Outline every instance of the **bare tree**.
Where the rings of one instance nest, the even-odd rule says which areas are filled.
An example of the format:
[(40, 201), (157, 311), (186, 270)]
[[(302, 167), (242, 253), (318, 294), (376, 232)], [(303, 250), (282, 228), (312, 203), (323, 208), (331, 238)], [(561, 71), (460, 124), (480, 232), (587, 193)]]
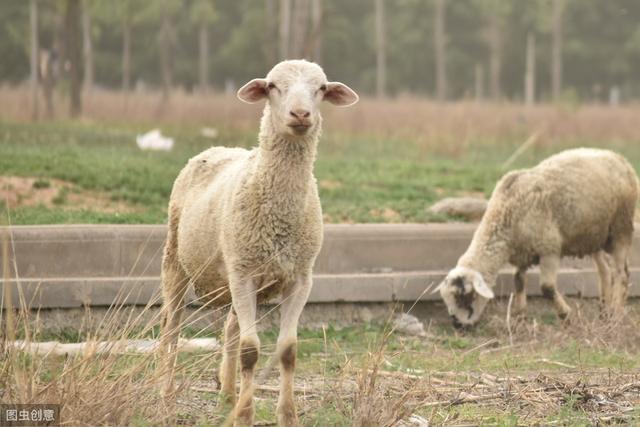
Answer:
[(292, 25), (293, 23), (293, 28), (291, 42), (291, 53), (294, 57), (299, 58), (303, 56), (307, 38), (307, 31), (309, 26), (310, 6), (309, 0), (296, 0), (294, 3)]
[(217, 16), (213, 4), (212, 0), (198, 0), (192, 3), (190, 20), (198, 26), (199, 40), (198, 44), (199, 48), (198, 64), (199, 74), (199, 90), (206, 94), (209, 90), (209, 30), (211, 26), (216, 20)]
[(439, 101), (445, 101), (447, 96), (446, 63), (446, 50), (445, 19), (445, 5), (444, 0), (435, 0), (434, 29), (434, 38), (436, 77), (436, 96)]
[(484, 79), (485, 81), (484, 73), (484, 68), (482, 64), (478, 63), (475, 66), (474, 74), (475, 84), (475, 99), (478, 103), (484, 99)]
[(269, 64), (274, 64), (277, 60), (277, 29), (278, 27), (277, 22), (276, 5), (275, 0), (265, 0), (265, 14), (267, 25), (267, 36), (265, 37), (263, 46), (266, 58)]
[(501, 86), (500, 88), (501, 73), (502, 41), (500, 23), (500, 17), (496, 14), (492, 14), (489, 18), (489, 24), (488, 33), (490, 54), (489, 69), (489, 85), (490, 95), (492, 99), (497, 100), (501, 97)]
[(85, 93), (87, 94), (91, 93), (94, 83), (94, 71), (93, 54), (91, 32), (91, 18), (89, 8), (89, 1), (84, 0), (82, 5), (83, 9), (82, 14), (83, 50), (84, 62), (84, 76), (83, 80)]
[(38, 9), (37, 0), (30, 0), (30, 74), (31, 96), (31, 114), (33, 120), (37, 120), (39, 116), (38, 93), (39, 69), (38, 59), (39, 55), (38, 24)]
[(309, 50), (308, 56), (312, 58), (316, 62), (321, 62), (322, 40), (322, 19), (323, 15), (322, 8), (322, 0), (312, 0), (311, 9), (311, 28), (312, 28), (308, 50)]
[(209, 59), (209, 46), (208, 23), (204, 20), (202, 20), (199, 25), (199, 85), (202, 92), (206, 94), (209, 89), (208, 67)]
[(385, 40), (385, 21), (384, 0), (375, 0), (376, 32), (376, 93), (377, 97), (384, 97), (386, 93), (386, 63)]
[(289, 58), (290, 52), (291, 14), (291, 0), (280, 0), (280, 16), (279, 39), (279, 55), (281, 60)]
[(81, 12), (82, 6), (80, 0), (67, 0), (65, 6), (65, 40), (64, 55), (65, 61), (68, 67), (69, 78), (70, 106), (70, 116), (75, 117), (79, 116), (82, 108), (81, 97), (81, 65), (82, 55), (81, 32)]
[(562, 88), (562, 71), (563, 67), (562, 58), (563, 30), (563, 22), (564, 0), (553, 0), (552, 29), (552, 52), (551, 69), (552, 91), (552, 97), (554, 101), (558, 101)]
[(172, 67), (173, 57), (173, 49), (175, 40), (174, 31), (169, 9), (168, 0), (162, 0), (160, 4), (161, 25), (158, 36), (159, 50), (159, 56), (162, 79), (162, 103), (168, 101), (173, 83)]
[(65, 26), (65, 10), (66, 4), (60, 3), (60, 7), (55, 8), (54, 21), (54, 33), (51, 42), (51, 47), (40, 50), (39, 61), (39, 76), (45, 102), (45, 117), (49, 119), (53, 118), (55, 114), (53, 100), (54, 90), (61, 73), (62, 65), (60, 64), (64, 61), (65, 53), (65, 39), (66, 35)]
[(535, 34), (531, 31), (527, 34), (526, 51), (526, 60), (525, 83), (525, 105), (533, 105), (535, 101)]
[(130, 0), (124, 0), (122, 26), (123, 39), (122, 52), (122, 90), (126, 93), (130, 91), (131, 75), (131, 44), (132, 22), (132, 13)]

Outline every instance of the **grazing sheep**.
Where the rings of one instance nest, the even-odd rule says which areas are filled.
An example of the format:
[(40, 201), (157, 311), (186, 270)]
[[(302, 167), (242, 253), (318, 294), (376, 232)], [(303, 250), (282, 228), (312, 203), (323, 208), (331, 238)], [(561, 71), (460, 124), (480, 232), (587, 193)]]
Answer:
[[(540, 265), (540, 280), (543, 296), (553, 301), (559, 316), (566, 319), (571, 309), (557, 289), (556, 280), (561, 257), (592, 255), (599, 272), (601, 301), (610, 313), (622, 312), (629, 284), (627, 259), (632, 239), (634, 214), (638, 193), (638, 179), (633, 168), (622, 156), (607, 150), (581, 148), (564, 151), (545, 160), (534, 168), (510, 172), (499, 181), (492, 195), (486, 212), (468, 249), (438, 287), (456, 326), (471, 325), (478, 321), (488, 301), (494, 297), (493, 290), (499, 270), (507, 262), (516, 267), (514, 308), (517, 313), (526, 309), (525, 272), (532, 265)], [(610, 270), (605, 252), (612, 255), (612, 265)]]
[(188, 284), (192, 282), (198, 297), (214, 306), (232, 304), (225, 326), (224, 351), (220, 374), (222, 393), (231, 404), (235, 403), (237, 361), (239, 356), (241, 368), (240, 396), (234, 414), (236, 425), (253, 425), (253, 379), (260, 346), (256, 325), (256, 305), (281, 296), (281, 325), (276, 349), (281, 368), (281, 382), (277, 413), (279, 424), (286, 426), (298, 425), (293, 396), (293, 376), (296, 354), (298, 321), (312, 286), (312, 266), (322, 244), (322, 215), (313, 169), (322, 122), (318, 104), (324, 100), (339, 106), (353, 105), (358, 99), (356, 93), (340, 82), (328, 82), (320, 65), (302, 60), (289, 60), (277, 64), (265, 78), (251, 80), (237, 92), (240, 100), (251, 103), (267, 99), (260, 125), (259, 146), (253, 149), (213, 147), (192, 158), (175, 181), (169, 205), (169, 230), (163, 258), (162, 277), (164, 303), (162, 345), (165, 355), (164, 374), (168, 375), (164, 395), (171, 393), (173, 372), (175, 365), (175, 346), (179, 332), (184, 297)]

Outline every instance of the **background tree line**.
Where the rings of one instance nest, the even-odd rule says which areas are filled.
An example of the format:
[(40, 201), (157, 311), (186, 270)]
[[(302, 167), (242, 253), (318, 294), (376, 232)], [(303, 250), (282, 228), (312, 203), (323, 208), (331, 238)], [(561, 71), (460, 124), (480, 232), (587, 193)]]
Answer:
[[(637, 98), (640, 93), (640, 3), (636, 0), (173, 0), (30, 0), (0, 2), (0, 80), (16, 84), (29, 78), (45, 91), (59, 90), (70, 94), (72, 112), (81, 108), (80, 94), (90, 92), (94, 86), (129, 91), (135, 88), (161, 88), (165, 100), (176, 86), (191, 91), (230, 90), (250, 78), (264, 74), (280, 58), (303, 57), (321, 62), (329, 76), (337, 76), (362, 92), (382, 96), (410, 93), (446, 100), (491, 98), (531, 102), (560, 99), (600, 101)], [(57, 76), (47, 72), (47, 65), (58, 66)]]

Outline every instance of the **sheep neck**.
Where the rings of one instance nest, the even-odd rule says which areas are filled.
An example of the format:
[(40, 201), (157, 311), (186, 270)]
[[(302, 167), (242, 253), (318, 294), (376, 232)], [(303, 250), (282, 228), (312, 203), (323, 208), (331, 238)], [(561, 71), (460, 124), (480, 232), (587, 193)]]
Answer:
[(489, 226), (485, 223), (481, 223), (476, 231), (469, 247), (459, 260), (458, 265), (476, 270), (480, 273), (487, 284), (492, 287), (494, 286), (501, 267), (508, 262), (509, 257), (507, 241), (504, 235), (501, 231)]
[(271, 115), (267, 104), (262, 118), (259, 136), (258, 158), (255, 184), (260, 186), (260, 191), (269, 201), (275, 213), (299, 212), (306, 202), (309, 185), (313, 178), (313, 166), (315, 161), (321, 125), (321, 121), (305, 136), (294, 138), (290, 138), (278, 134), (271, 120)]

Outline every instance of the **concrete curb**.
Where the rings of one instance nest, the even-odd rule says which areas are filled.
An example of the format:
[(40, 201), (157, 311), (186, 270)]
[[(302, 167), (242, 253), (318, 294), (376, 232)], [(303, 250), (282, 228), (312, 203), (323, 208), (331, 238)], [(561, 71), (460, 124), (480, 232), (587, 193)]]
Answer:
[[(49, 308), (63, 308), (88, 306), (108, 306), (116, 302), (127, 305), (142, 305), (159, 303), (158, 295), (161, 255), (167, 227), (160, 225), (125, 226), (115, 225), (57, 225), (53, 226), (19, 226), (0, 229), (0, 233), (10, 236), (12, 279), (3, 285), (11, 284), (14, 307), (22, 299), (32, 307)], [(324, 245), (315, 266), (314, 286), (309, 301), (318, 303), (339, 302), (380, 302), (429, 300), (438, 299), (438, 295), (425, 291), (429, 285), (438, 284), (468, 246), (475, 228), (473, 224), (368, 224), (345, 225), (326, 225)], [(593, 297), (598, 295), (597, 277), (590, 259), (566, 259), (559, 275), (559, 285), (566, 294)], [(630, 262), (633, 282), (640, 282), (640, 234), (636, 234)], [(505, 269), (499, 278), (495, 293), (504, 296), (513, 291), (512, 269)], [(529, 272), (528, 294), (540, 295), (537, 270)], [(631, 295), (640, 296), (640, 287), (632, 286)], [(196, 304), (194, 294), (189, 293), (189, 300)]]

